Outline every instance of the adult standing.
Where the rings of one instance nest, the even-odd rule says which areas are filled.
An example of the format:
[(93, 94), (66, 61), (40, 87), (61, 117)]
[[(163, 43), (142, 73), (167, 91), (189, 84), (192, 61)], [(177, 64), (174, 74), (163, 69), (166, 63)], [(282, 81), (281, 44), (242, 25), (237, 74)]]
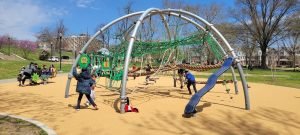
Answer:
[[(20, 85), (24, 86), (25, 84), (26, 79), (31, 79), (31, 77), (33, 73), (36, 69), (34, 64), (32, 61), (24, 70), (22, 80), (22, 84)], [(32, 83), (31, 80), (30, 83)]]
[(147, 64), (146, 68), (145, 69), (147, 75), (145, 79), (146, 81), (147, 84), (149, 80), (150, 82), (150, 75), (152, 67), (149, 65), (151, 64)]

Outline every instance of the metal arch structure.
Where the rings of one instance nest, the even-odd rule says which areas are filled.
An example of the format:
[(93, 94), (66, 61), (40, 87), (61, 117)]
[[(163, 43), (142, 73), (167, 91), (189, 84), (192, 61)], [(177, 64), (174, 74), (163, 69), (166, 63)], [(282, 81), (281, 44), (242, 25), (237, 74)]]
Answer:
[[(122, 81), (120, 99), (121, 99), (120, 112), (123, 113), (126, 111), (124, 109), (126, 101), (126, 92), (127, 78), (131, 54), (132, 50), (136, 37), (137, 32), (142, 22), (150, 16), (153, 15), (159, 14), (163, 22), (168, 35), (169, 40), (171, 40), (170, 32), (164, 15), (171, 15), (180, 18), (189, 22), (202, 30), (206, 31), (201, 25), (194, 20), (199, 21), (208, 26), (222, 41), (225, 45), (225, 49), (222, 46), (217, 42), (221, 49), (223, 54), (227, 57), (233, 57), (238, 68), (238, 70), (241, 80), (243, 88), (244, 93), (245, 105), (245, 109), (248, 110), (250, 109), (250, 103), (249, 99), (247, 83), (239, 60), (233, 49), (228, 42), (223, 36), (213, 25), (197, 15), (190, 12), (179, 9), (165, 9), (161, 10), (156, 8), (148, 8), (150, 9), (129, 14), (116, 19), (103, 27), (92, 36), (89, 40), (84, 46), (80, 52), (72, 66), (72, 67), (68, 76), (68, 80), (66, 85), (65, 94), (65, 98), (69, 97), (69, 93), (70, 83), (73, 76), (72, 72), (74, 68), (77, 64), (81, 55), (95, 38), (104, 31), (111, 26), (120, 21), (134, 16), (140, 16), (132, 30), (126, 54), (124, 65), (124, 69)], [(233, 69), (231, 66), (231, 70), (234, 81), (236, 94), (237, 90), (236, 77)], [(229, 52), (227, 54), (225, 50), (226, 48)], [(217, 40), (212, 36), (215, 41)]]

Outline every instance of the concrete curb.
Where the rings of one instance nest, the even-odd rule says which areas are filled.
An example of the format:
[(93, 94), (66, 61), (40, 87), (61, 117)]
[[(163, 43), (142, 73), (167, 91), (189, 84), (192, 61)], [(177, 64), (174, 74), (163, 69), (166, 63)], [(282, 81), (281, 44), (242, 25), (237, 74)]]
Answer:
[(19, 116), (7, 114), (8, 113), (0, 113), (0, 115), (4, 116), (8, 116), (14, 118), (20, 119), (31, 123), (37, 126), (42, 129), (49, 135), (57, 135), (55, 131), (44, 124), (38, 121), (31, 119)]

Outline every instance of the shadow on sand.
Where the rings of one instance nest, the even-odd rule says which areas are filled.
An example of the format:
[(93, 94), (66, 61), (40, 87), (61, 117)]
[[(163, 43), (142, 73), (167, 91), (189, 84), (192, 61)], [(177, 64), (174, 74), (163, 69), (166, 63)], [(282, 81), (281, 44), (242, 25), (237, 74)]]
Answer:
[[(169, 134), (206, 134), (210, 133), (214, 134), (235, 135), (250, 135), (259, 134), (264, 135), (293, 134), (297, 134), (295, 130), (299, 130), (300, 126), (300, 120), (296, 114), (282, 110), (274, 108), (259, 108), (258, 110), (252, 111), (247, 112), (239, 114), (233, 112), (229, 110), (224, 111), (218, 110), (217, 115), (205, 113), (200, 113), (203, 109), (210, 106), (212, 104), (206, 103), (202, 105), (197, 107), (199, 113), (195, 114), (196, 116), (189, 119), (181, 118), (177, 113), (169, 112), (161, 112), (157, 110), (155, 115), (151, 117), (146, 116), (142, 117), (140, 122), (133, 122), (129, 120), (122, 119), (125, 123), (130, 124), (137, 127), (137, 132), (147, 131), (151, 130)], [(266, 122), (279, 127), (275, 129), (270, 126), (266, 124)], [(240, 109), (235, 111), (241, 111)]]

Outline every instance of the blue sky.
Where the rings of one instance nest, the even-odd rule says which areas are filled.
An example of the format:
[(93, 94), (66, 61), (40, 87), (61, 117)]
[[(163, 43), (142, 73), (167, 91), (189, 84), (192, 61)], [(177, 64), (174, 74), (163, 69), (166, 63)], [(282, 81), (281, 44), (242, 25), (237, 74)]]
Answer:
[[(123, 15), (120, 10), (124, 7), (128, 1), (126, 0), (0, 0), (0, 35), (8, 34), (18, 39), (23, 39), (36, 40), (35, 35), (41, 28), (46, 27), (54, 27), (58, 19), (63, 19), (66, 26), (68, 30), (66, 34), (71, 35), (88, 32), (92, 35), (95, 31), (95, 28), (100, 24), (107, 23)], [(162, 0), (131, 0), (133, 3), (133, 11), (139, 11), (147, 9), (151, 7), (162, 8)], [(203, 5), (208, 4), (213, 2), (218, 3), (224, 6), (224, 8), (228, 8), (229, 6), (233, 6), (235, 0), (182, 0), (191, 4), (198, 4)]]

